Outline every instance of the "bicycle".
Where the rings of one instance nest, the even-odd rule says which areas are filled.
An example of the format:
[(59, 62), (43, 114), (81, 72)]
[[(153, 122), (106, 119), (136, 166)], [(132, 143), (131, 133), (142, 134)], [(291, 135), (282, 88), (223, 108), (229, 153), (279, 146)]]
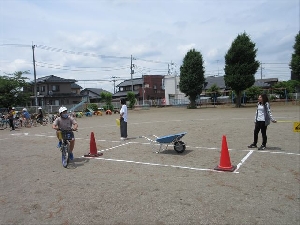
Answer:
[(0, 129), (6, 129), (9, 125), (9, 120), (8, 119), (4, 117), (0, 117)]
[(73, 130), (58, 130), (61, 132), (61, 136), (62, 142), (60, 148), (60, 150), (62, 154), (62, 164), (64, 168), (67, 168), (70, 158), (69, 153), (70, 155), (70, 145), (69, 141), (74, 139), (74, 135)]

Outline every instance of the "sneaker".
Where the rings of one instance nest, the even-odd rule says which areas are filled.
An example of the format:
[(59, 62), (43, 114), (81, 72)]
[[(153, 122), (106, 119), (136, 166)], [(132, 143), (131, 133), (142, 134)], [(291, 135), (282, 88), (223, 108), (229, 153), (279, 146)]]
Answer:
[(252, 144), (247, 147), (249, 148), (257, 148), (257, 145), (253, 143)]
[(62, 144), (61, 140), (60, 142), (59, 140), (57, 147), (58, 148), (60, 148)]
[(123, 137), (119, 138), (122, 140), (126, 140), (127, 139)]
[(266, 146), (262, 145), (257, 149), (260, 150), (265, 150)]
[(72, 160), (73, 160), (73, 153), (70, 152), (69, 155), (69, 159)]

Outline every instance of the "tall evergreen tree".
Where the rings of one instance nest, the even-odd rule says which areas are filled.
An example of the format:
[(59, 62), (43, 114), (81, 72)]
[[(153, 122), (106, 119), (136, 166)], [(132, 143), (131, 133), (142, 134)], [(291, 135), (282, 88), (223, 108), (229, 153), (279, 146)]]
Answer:
[(202, 56), (202, 54), (194, 49), (191, 49), (185, 56), (183, 60), (183, 63), (180, 68), (180, 78), (179, 87), (180, 91), (184, 93), (189, 97), (190, 103), (190, 108), (196, 108), (196, 99), (198, 94), (201, 94), (203, 86), (205, 79), (204, 75), (205, 71), (204, 64)]
[(235, 91), (236, 95), (236, 107), (241, 107), (241, 92), (252, 86), (255, 82), (255, 74), (259, 66), (259, 61), (255, 60), (257, 51), (255, 48), (255, 44), (251, 41), (250, 37), (244, 32), (236, 37), (228, 51), (225, 56), (225, 70), (224, 68), (225, 73), (224, 78), (226, 86), (230, 88)]
[(294, 53), (292, 55), (291, 61), (289, 65), (291, 70), (292, 70), (292, 79), (300, 81), (300, 32), (296, 35), (295, 39), (295, 43), (293, 47), (294, 49)]

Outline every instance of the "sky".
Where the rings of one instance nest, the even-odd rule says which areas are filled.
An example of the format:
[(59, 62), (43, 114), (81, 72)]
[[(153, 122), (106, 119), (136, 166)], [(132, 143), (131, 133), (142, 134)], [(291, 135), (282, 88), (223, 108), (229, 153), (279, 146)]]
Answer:
[[(236, 37), (244, 32), (249, 35), (257, 50), (256, 60), (262, 63), (255, 76), (256, 79), (267, 78), (277, 78), (281, 81), (290, 80), (290, 72), (289, 65), (295, 42), (295, 38), (300, 29), (300, 0), (0, 0), (0, 75), (10, 74), (19, 71), (30, 71), (26, 76), (32, 81), (34, 80), (33, 51), (35, 56), (36, 78), (53, 75), (68, 79), (75, 79), (82, 88), (101, 88), (110, 92), (114, 92), (114, 86), (120, 83), (125, 79), (140, 78), (144, 75), (167, 75), (171, 76), (180, 75), (180, 67), (187, 52), (192, 49), (200, 52), (203, 56), (205, 71), (205, 76), (224, 76), (225, 62), (224, 57)], [(131, 75), (131, 64), (134, 72)]]

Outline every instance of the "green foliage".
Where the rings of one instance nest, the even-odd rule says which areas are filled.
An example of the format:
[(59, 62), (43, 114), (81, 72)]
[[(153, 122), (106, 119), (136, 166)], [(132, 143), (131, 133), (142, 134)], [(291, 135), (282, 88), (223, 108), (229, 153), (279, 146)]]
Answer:
[(292, 80), (288, 80), (290, 81), (285, 81), (279, 82), (273, 86), (274, 90), (273, 89), (274, 93), (278, 94), (281, 99), (285, 99), (286, 97), (290, 98), (292, 96), (289, 94), (296, 92), (296, 89), (300, 87), (300, 81)]
[(205, 71), (203, 57), (202, 59), (202, 54), (194, 49), (191, 49), (185, 56), (183, 60), (183, 63), (180, 68), (180, 77), (179, 88), (182, 93), (189, 97), (190, 103), (190, 104), (189, 108), (196, 108), (196, 101), (197, 95), (201, 94), (203, 86), (205, 79), (204, 75)]
[(101, 92), (100, 97), (101, 97), (101, 101), (106, 103), (106, 105), (112, 105), (112, 94), (108, 92)]
[(136, 101), (134, 92), (128, 92), (127, 95), (127, 99), (129, 102), (129, 108), (133, 109), (134, 106)]
[(251, 87), (246, 89), (246, 95), (248, 100), (253, 100), (251, 101), (257, 100), (258, 96), (262, 93), (262, 89), (261, 87), (253, 86)]
[(295, 79), (296, 80), (300, 81), (300, 32), (296, 35), (295, 39), (295, 43), (293, 47), (294, 49), (294, 53), (292, 55), (291, 61), (289, 65), (291, 70), (292, 70), (292, 74), (294, 75)]
[(220, 88), (215, 84), (214, 84), (208, 89), (207, 90), (207, 95), (211, 97), (217, 97), (221, 96)]
[(238, 35), (236, 39), (233, 42), (231, 46), (225, 56), (225, 70), (224, 68), (225, 73), (224, 78), (226, 86), (234, 90), (237, 95), (236, 107), (240, 107), (241, 103), (241, 95), (242, 91), (252, 86), (255, 82), (255, 74), (259, 66), (259, 62), (255, 60), (257, 51), (255, 48), (255, 44), (251, 41), (250, 37), (245, 33)]
[(30, 85), (25, 81), (29, 79), (30, 78), (24, 77), (23, 78), (23, 74), (29, 74), (29, 72), (27, 71), (17, 71), (19, 72), (15, 72), (12, 74), (8, 74), (4, 76), (0, 76), (0, 107), (4, 107), (7, 108), (10, 106), (14, 106), (21, 105), (23, 106), (30, 102), (30, 94), (33, 94), (31, 93), (27, 93), (23, 92), (23, 88), (24, 89)]
[(91, 104), (88, 104), (88, 108), (92, 109), (94, 111), (98, 111), (98, 107), (97, 104), (93, 103), (89, 103)]

